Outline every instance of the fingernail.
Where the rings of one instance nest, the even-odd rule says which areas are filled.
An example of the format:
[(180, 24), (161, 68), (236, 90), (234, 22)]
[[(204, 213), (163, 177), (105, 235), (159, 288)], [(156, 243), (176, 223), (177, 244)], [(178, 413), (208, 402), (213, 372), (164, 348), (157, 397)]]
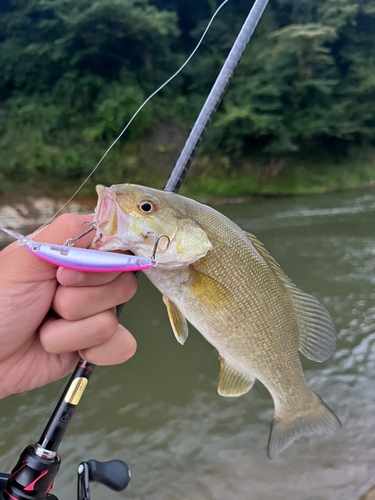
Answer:
[(67, 269), (63, 268), (61, 272), (59, 277), (59, 281), (62, 285), (69, 286), (81, 284), (83, 280), (83, 274), (80, 272), (75, 270)]

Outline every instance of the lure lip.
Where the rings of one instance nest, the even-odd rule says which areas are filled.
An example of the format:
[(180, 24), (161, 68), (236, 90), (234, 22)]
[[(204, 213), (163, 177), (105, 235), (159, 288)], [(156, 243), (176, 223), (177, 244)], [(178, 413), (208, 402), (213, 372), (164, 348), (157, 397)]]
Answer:
[(4, 232), (18, 240), (27, 239), (27, 238), (20, 234), (12, 230), (1, 227), (0, 226), (0, 230)]

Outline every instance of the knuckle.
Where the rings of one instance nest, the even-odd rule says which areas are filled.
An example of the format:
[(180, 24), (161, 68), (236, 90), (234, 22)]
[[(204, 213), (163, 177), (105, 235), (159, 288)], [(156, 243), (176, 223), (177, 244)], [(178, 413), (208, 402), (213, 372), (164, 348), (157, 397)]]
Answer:
[(48, 335), (46, 335), (45, 330), (41, 331), (40, 330), (39, 336), (40, 342), (43, 348), (46, 352), (50, 354), (54, 354), (54, 346), (53, 342), (50, 342), (50, 339)]
[(43, 348), (47, 353), (52, 354), (59, 354), (60, 351), (56, 343), (55, 338), (54, 331), (56, 327), (56, 323), (53, 319), (49, 319), (44, 321), (44, 322), (39, 329), (39, 340)]
[(97, 315), (96, 330), (95, 335), (97, 343), (103, 343), (113, 336), (116, 331), (118, 326), (118, 322), (116, 316), (112, 311), (108, 310), (101, 313)]
[(63, 318), (69, 321), (73, 321), (79, 319), (79, 317), (77, 305), (77, 301), (72, 300), (71, 294), (67, 293), (63, 287), (57, 291), (55, 297), (53, 305), (54, 310)]

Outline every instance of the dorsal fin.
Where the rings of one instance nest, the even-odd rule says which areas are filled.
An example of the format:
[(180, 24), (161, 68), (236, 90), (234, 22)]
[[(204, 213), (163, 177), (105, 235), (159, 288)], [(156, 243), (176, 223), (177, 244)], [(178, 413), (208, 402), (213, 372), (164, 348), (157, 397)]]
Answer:
[(265, 248), (263, 244), (251, 233), (245, 232), (246, 235), (251, 242), (254, 247), (267, 264), (271, 270), (275, 272), (281, 280), (285, 283), (295, 286), (290, 279), (282, 270), (280, 266)]
[(316, 298), (299, 290), (282, 270), (278, 263), (273, 258), (264, 247), (262, 243), (253, 235), (249, 233), (245, 233), (258, 253), (263, 259), (269, 267), (283, 283), (292, 301), (293, 307), (296, 314), (299, 331), (299, 344), (298, 348), (303, 355), (309, 359), (320, 362), (324, 361), (332, 355), (336, 346), (336, 334), (334, 322), (326, 309), (320, 303)]

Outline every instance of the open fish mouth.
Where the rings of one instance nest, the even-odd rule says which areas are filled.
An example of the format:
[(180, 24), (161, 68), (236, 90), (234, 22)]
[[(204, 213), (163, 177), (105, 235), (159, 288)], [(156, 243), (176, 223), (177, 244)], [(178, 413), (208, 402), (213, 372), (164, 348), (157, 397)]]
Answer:
[(101, 186), (97, 186), (98, 197), (98, 201), (97, 206), (95, 212), (95, 222), (97, 226), (102, 223), (106, 221), (106, 219), (110, 217), (112, 211), (116, 203), (115, 197), (111, 189), (106, 187)]
[(112, 250), (126, 250), (123, 239), (128, 229), (129, 215), (120, 208), (117, 202), (116, 197), (112, 190), (108, 188), (100, 185), (96, 187), (98, 195), (98, 201), (95, 213), (94, 223), (97, 230), (96, 235), (92, 243), (90, 248), (97, 250), (107, 251)]

